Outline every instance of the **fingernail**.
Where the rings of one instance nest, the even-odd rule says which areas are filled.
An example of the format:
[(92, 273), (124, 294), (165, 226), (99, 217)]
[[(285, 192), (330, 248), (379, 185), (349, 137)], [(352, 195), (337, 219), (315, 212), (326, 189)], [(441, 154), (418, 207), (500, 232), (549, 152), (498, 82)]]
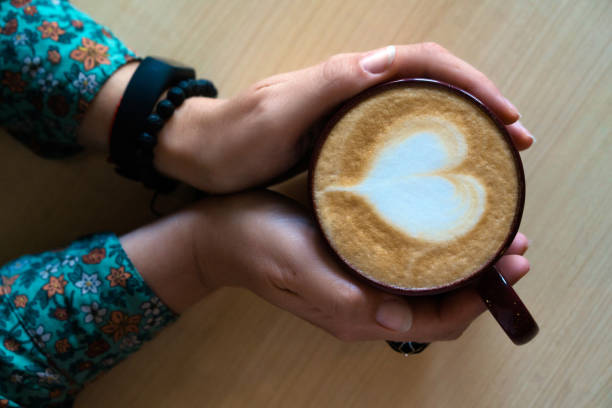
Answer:
[(505, 102), (510, 109), (518, 116), (518, 119), (520, 119), (522, 115), (520, 113), (516, 107), (506, 98), (504, 97)]
[(523, 130), (526, 135), (532, 139), (532, 144), (534, 144), (536, 143), (536, 139), (526, 127), (519, 121), (517, 121), (516, 124), (519, 128)]
[(412, 314), (408, 305), (395, 300), (391, 301), (387, 301), (381, 304), (378, 309), (376, 315), (376, 319), (379, 324), (391, 330), (402, 332), (408, 331), (412, 325)]
[(361, 59), (360, 64), (362, 68), (367, 72), (374, 74), (378, 74), (383, 73), (386, 69), (390, 67), (394, 60), (396, 52), (395, 46), (388, 46), (386, 47), (375, 51), (367, 55)]

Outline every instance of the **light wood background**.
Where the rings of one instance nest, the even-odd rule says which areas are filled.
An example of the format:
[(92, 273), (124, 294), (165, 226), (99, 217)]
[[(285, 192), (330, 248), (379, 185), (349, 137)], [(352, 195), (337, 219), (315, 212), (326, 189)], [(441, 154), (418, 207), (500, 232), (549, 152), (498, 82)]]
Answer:
[[(534, 148), (523, 154), (527, 180), (527, 198), (522, 230), (533, 240), (528, 254), (533, 270), (516, 287), (542, 327), (536, 340), (520, 348), (512, 345), (489, 315), (483, 315), (455, 342), (436, 343), (420, 356), (405, 358), (390, 351), (383, 342), (345, 344), (243, 290), (220, 290), (184, 315), (179, 322), (81, 393), (77, 407), (450, 407), (612, 407), (612, 119), (612, 4), (609, 0), (469, 1), (418, 0), (384, 1), (380, 0), (250, 1), (79, 0), (74, 3), (110, 28), (139, 53), (172, 57), (197, 67), (199, 73), (215, 80), (224, 98), (269, 75), (313, 64), (336, 52), (365, 50), (389, 44), (436, 41), (485, 72), (520, 109), (524, 124), (538, 137)], [(151, 219), (147, 211), (149, 192), (116, 176), (102, 158), (85, 156), (58, 162), (39, 160), (6, 135), (0, 136), (1, 234), (0, 263), (26, 252), (34, 252), (62, 245), (82, 234), (105, 229), (123, 233)], [(303, 177), (280, 188), (295, 196), (304, 197)]]

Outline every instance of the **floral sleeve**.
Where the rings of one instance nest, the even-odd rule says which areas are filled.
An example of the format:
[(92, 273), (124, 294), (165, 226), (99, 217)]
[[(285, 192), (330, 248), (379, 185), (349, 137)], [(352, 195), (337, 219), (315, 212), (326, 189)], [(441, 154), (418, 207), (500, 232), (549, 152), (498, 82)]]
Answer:
[(25, 406), (30, 407), (67, 406), (82, 387), (138, 349), (143, 342), (150, 339), (177, 317), (149, 288), (132, 264), (116, 236), (112, 234), (99, 234), (73, 243), (63, 250), (47, 252), (34, 256), (24, 256), (0, 268), (0, 406)]
[(135, 55), (106, 28), (97, 23), (64, 0), (2, 0), (0, 4), (0, 125), (39, 155), (50, 158), (64, 157), (78, 152), (81, 148), (76, 141), (76, 130), (90, 101), (113, 72), (128, 61), (135, 59)]

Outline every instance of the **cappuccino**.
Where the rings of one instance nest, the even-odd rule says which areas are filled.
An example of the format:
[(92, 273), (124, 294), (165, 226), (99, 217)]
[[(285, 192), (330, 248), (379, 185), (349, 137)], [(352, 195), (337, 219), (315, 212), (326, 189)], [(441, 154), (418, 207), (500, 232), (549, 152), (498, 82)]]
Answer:
[(333, 249), (349, 266), (367, 278), (384, 285), (404, 289), (427, 289), (447, 286), (472, 275), (494, 258), (511, 231), (519, 200), (518, 172), (510, 144), (491, 117), (474, 101), (441, 85), (422, 83), (384, 89), (359, 102), (346, 111), (330, 129), (318, 152), (312, 175), (312, 191), (316, 214), (322, 230)]

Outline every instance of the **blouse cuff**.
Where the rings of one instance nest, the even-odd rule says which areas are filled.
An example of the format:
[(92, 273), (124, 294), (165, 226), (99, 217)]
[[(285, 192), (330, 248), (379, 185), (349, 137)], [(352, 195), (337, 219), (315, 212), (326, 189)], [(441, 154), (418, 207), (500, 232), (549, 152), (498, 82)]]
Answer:
[(45, 406), (52, 403), (62, 404), (70, 402), (83, 386), (140, 348), (143, 343), (149, 340), (178, 317), (155, 294), (147, 285), (128, 257), (115, 234), (99, 234), (75, 242), (65, 249), (43, 253), (35, 256), (24, 256), (0, 268), (0, 379), (0, 408), (4, 399), (26, 406)]
[(65, 157), (83, 149), (76, 141), (77, 129), (90, 103), (107, 79), (124, 64), (135, 59), (135, 54), (107, 29), (65, 1), (41, 0), (13, 0), (0, 3), (0, 47), (0, 125), (40, 156), (51, 158)]

